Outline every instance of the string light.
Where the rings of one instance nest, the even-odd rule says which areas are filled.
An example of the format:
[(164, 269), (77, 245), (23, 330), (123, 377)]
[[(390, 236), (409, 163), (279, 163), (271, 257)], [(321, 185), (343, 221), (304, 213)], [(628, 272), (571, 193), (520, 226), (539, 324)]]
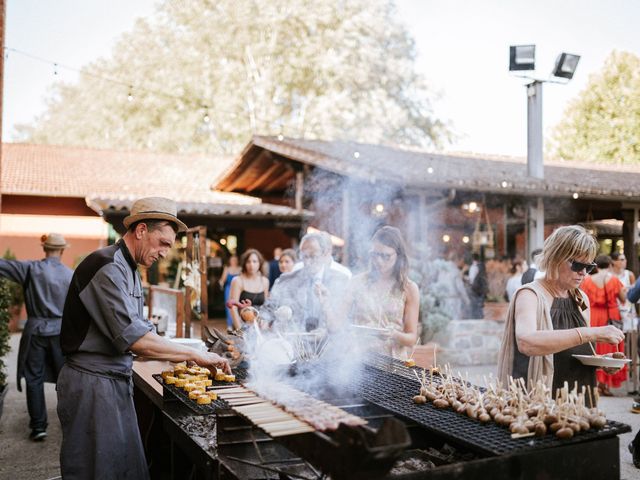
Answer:
[(427, 173), (430, 174), (432, 174), (434, 171), (433, 167), (428, 167), (427, 169)]
[(448, 234), (444, 234), (442, 237), (442, 241), (445, 243), (448, 243), (451, 239), (451, 238)]
[(466, 244), (469, 243), (470, 239), (468, 235), (467, 237), (466, 235), (462, 237), (462, 242)]
[(207, 106), (204, 106), (205, 114), (204, 112), (203, 120), (205, 123), (209, 123), (211, 119), (210, 118)]
[(576, 192), (574, 192), (572, 196), (574, 198), (572, 199), (577, 199), (579, 198), (579, 194)]
[[(127, 87), (129, 90), (127, 97), (127, 101), (133, 101), (134, 97), (131, 91), (135, 88), (138, 92), (174, 99), (180, 102), (196, 106), (200, 109), (203, 102), (184, 96), (177, 95), (158, 90), (146, 88), (139, 85), (96, 74), (85, 69), (81, 70), (58, 62), (53, 61), (10, 47), (4, 47), (5, 59), (8, 57), (10, 51), (39, 62), (54, 66), (54, 75), (58, 75), (59, 69), (64, 69), (84, 76), (93, 78), (110, 83)], [(280, 130), (291, 127), (281, 121), (264, 119), (258, 117), (254, 117), (256, 121), (266, 125), (277, 126)], [(217, 110), (218, 112), (235, 117), (246, 117), (246, 112), (236, 112)], [(203, 119), (207, 124), (211, 119), (207, 112)]]
[(356, 150), (353, 154), (354, 158), (358, 158), (360, 157), (360, 153), (357, 151)]

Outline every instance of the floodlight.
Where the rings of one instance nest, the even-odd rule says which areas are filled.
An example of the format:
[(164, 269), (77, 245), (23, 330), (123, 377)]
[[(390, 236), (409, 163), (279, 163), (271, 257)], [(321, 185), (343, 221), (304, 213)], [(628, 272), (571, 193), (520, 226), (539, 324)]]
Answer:
[(509, 71), (535, 70), (535, 45), (522, 45), (518, 46), (510, 46), (510, 58)]
[(562, 52), (557, 58), (554, 69), (553, 68), (552, 75), (554, 76), (568, 79), (572, 78), (576, 70), (580, 57), (581, 56)]

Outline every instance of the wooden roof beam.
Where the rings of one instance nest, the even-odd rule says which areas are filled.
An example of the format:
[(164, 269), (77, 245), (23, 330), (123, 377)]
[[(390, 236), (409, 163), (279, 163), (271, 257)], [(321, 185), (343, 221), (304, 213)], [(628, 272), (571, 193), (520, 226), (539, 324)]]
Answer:
[(247, 186), (245, 190), (249, 193), (255, 190), (264, 183), (270, 183), (272, 175), (273, 177), (277, 172), (279, 175), (282, 165), (280, 162), (275, 161), (272, 165), (253, 182)]
[(275, 178), (271, 181), (265, 184), (262, 191), (267, 192), (272, 190), (279, 186), (280, 184), (284, 184), (286, 186), (290, 179), (293, 175), (293, 170), (286, 169), (282, 174)]
[(225, 191), (233, 191), (239, 188), (241, 191), (247, 191), (247, 189), (242, 187), (243, 182), (251, 181), (253, 167), (258, 166), (259, 169), (259, 163), (265, 159), (269, 161), (272, 157), (271, 152), (261, 149), (255, 157), (249, 160), (243, 162), (237, 167), (235, 171), (242, 169), (242, 172), (225, 187)]

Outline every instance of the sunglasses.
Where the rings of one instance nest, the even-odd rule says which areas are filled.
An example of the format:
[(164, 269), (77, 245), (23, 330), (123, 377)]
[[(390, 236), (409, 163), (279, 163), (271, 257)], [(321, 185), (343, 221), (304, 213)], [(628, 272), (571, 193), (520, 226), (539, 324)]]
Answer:
[(372, 259), (374, 259), (378, 258), (386, 262), (390, 260), (395, 254), (396, 253), (385, 253), (372, 251), (368, 253)]
[(569, 261), (571, 265), (570, 267), (572, 271), (578, 273), (582, 272), (582, 270), (585, 270), (587, 274), (591, 273), (597, 266), (597, 264), (595, 263), (586, 263), (578, 262), (574, 260)]

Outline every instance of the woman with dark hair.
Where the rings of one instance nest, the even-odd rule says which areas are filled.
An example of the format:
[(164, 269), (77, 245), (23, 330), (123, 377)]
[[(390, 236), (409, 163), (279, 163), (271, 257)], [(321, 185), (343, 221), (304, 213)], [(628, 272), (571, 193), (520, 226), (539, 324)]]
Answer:
[[(618, 328), (622, 329), (622, 322), (617, 301), (624, 302), (626, 298), (626, 289), (617, 277), (610, 272), (611, 258), (606, 255), (599, 255), (595, 260), (597, 267), (597, 272), (586, 278), (581, 287), (588, 297), (591, 307), (591, 325), (596, 326), (606, 326), (610, 321), (619, 322)], [(615, 374), (610, 374), (598, 369), (596, 373), (599, 392), (605, 396), (611, 396), (610, 387), (618, 388), (627, 377), (627, 365)], [(598, 354), (605, 354), (619, 351), (624, 352), (624, 343), (622, 340), (619, 344), (597, 343), (596, 350)]]
[[(611, 268), (611, 273), (619, 279), (624, 287), (628, 290), (631, 286), (635, 284), (636, 279), (634, 273), (627, 269), (627, 260), (624, 252), (616, 251), (611, 254), (612, 263)], [(627, 299), (624, 302), (618, 302), (618, 306), (625, 329), (632, 329), (635, 315), (635, 309), (632, 303)]]
[(279, 268), (282, 273), (288, 273), (292, 271), (298, 259), (295, 250), (289, 248), (284, 250), (283, 250), (279, 258)]
[(372, 239), (372, 245), (369, 253), (370, 263), (367, 271), (352, 278), (346, 298), (350, 301), (349, 316), (354, 324), (384, 329), (384, 333), (380, 333), (378, 344), (382, 342), (385, 352), (397, 358), (407, 359), (407, 350), (416, 345), (419, 307), (419, 291), (416, 283), (408, 278), (409, 263), (405, 244), (398, 229), (390, 226), (385, 226), (376, 231)]
[(219, 283), (223, 291), (227, 324), (227, 332), (231, 333), (233, 330), (233, 319), (231, 309), (226, 305), (228, 300), (229, 300), (232, 280), (241, 273), (241, 269), (237, 255), (233, 254), (229, 257), (228, 265), (225, 265)]
[[(247, 249), (240, 258), (241, 274), (232, 279), (229, 300), (232, 301), (241, 302), (245, 300), (250, 300), (252, 306), (257, 307), (262, 305), (268, 296), (269, 290), (269, 281), (267, 277), (262, 274), (262, 267), (264, 263), (263, 257), (259, 251), (255, 249)], [(235, 330), (242, 328), (243, 322), (237, 307), (233, 306), (231, 310)]]

